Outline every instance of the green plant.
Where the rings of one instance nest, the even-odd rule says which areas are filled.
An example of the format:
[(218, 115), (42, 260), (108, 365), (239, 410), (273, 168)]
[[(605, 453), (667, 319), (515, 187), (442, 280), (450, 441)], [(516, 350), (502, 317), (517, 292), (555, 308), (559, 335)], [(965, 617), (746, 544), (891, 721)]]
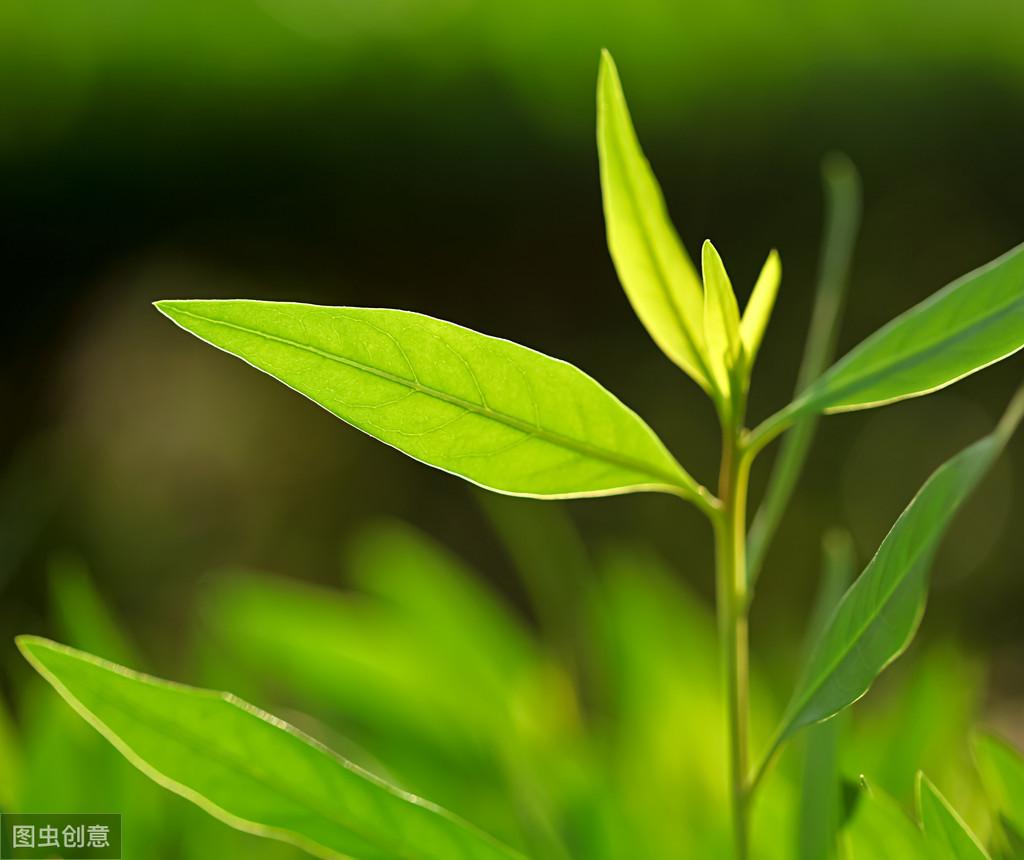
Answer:
[[(689, 500), (710, 520), (715, 536), (719, 644), (728, 712), (731, 812), (735, 855), (748, 857), (751, 804), (778, 752), (802, 729), (831, 719), (861, 697), (913, 638), (924, 607), (929, 565), (950, 519), (999, 455), (1024, 414), (1024, 389), (1015, 396), (995, 431), (940, 466), (908, 505), (866, 568), (841, 597), (824, 595), (820, 622), (789, 706), (763, 755), (751, 761), (748, 615), (766, 548), (796, 482), (818, 415), (883, 405), (936, 391), (1024, 347), (1024, 245), (960, 279), (890, 323), (830, 367), (857, 210), (856, 179), (841, 160), (829, 168), (832, 211), (813, 325), (793, 402), (748, 430), (746, 416), (751, 375), (781, 279), (779, 256), (770, 253), (742, 316), (726, 268), (711, 242), (704, 242), (699, 277), (668, 218), (660, 190), (639, 146), (613, 63), (604, 55), (598, 85), (598, 140), (609, 247), (625, 292), (656, 343), (713, 401), (722, 430), (721, 466), (716, 492), (697, 482), (635, 413), (578, 368), (520, 346), (418, 314), (394, 310), (328, 307), (242, 300), (158, 302), (159, 310), (192, 334), (266, 372), (346, 421), (416, 459), (501, 493), (551, 500), (653, 490)], [(391, 787), (263, 712), (228, 696), (167, 684), (36, 637), (22, 637), (21, 650), (45, 678), (128, 758), (151, 777), (237, 827), (282, 839), (324, 857), (491, 858), (517, 855), (441, 809)], [(870, 844), (874, 834), (898, 832), (925, 857), (922, 834), (873, 790), (865, 792), (846, 830), (849, 838)], [(954, 853), (980, 847), (930, 783), (922, 782), (920, 814), (928, 837)], [(985, 746), (984, 766), (1011, 826), (1020, 812), (1019, 764)], [(768, 443), (788, 432), (763, 504), (748, 534), (747, 500), (751, 466)], [(808, 763), (812, 768), (834, 756), (835, 737), (821, 736), (822, 753)], [(806, 838), (828, 844), (831, 832)]]

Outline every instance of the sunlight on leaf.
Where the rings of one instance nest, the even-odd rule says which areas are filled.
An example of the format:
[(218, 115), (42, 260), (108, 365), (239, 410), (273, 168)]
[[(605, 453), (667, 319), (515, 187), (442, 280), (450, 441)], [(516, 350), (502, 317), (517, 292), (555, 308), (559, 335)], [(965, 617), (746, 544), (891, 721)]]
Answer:
[(781, 261), (777, 251), (772, 249), (760, 273), (743, 313), (740, 325), (740, 331), (748, 370), (752, 367), (764, 336), (775, 302), (782, 275)]
[(666, 491), (703, 503), (701, 491), (646, 424), (608, 391), (573, 366), (512, 343), (412, 312), (242, 300), (208, 301), (159, 301), (158, 309), (187, 331), (276, 378), (350, 424), (418, 460), (498, 492), (537, 497), (579, 497), (647, 490)]
[(638, 317), (661, 349), (705, 390), (711, 390), (703, 354), (703, 291), (699, 277), (670, 220), (660, 188), (636, 136), (614, 62), (607, 51), (602, 52), (598, 84), (598, 147), (608, 244), (619, 278)]
[(702, 267), (705, 291), (704, 304), (704, 326), (707, 355), (718, 390), (726, 394), (731, 390), (730, 373), (738, 364), (743, 351), (743, 346), (740, 333), (740, 320), (738, 306), (732, 285), (720, 256), (710, 241), (705, 241), (702, 248)]
[(322, 858), (363, 860), (396, 857), (444, 860), (456, 854), (471, 860), (506, 860), (519, 856), (438, 807), (392, 787), (346, 761), (282, 721), (230, 695), (164, 682), (44, 639), (26, 636), (17, 639), (24, 656), (71, 706), (147, 776), (238, 829), (287, 842)]
[(922, 828), (928, 838), (943, 854), (949, 860), (990, 860), (987, 852), (959, 815), (926, 776), (920, 771), (917, 782), (917, 806)]

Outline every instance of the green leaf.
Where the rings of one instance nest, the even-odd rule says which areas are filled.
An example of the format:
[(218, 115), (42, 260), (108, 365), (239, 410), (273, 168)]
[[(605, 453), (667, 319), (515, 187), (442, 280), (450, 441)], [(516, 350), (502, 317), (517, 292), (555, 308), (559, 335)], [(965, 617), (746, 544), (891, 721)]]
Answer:
[(831, 717), (863, 696), (876, 678), (910, 643), (923, 613), (929, 566), (944, 532), (954, 514), (1003, 449), (1024, 413), (1024, 389), (1016, 395), (996, 431), (964, 450), (936, 470), (897, 520), (866, 569), (844, 596), (814, 648), (783, 721), (776, 743), (783, 741), (801, 727)]
[(748, 369), (753, 366), (774, 306), (782, 274), (781, 261), (777, 251), (772, 249), (760, 273), (744, 311), (740, 324), (740, 332)]
[(603, 202), (608, 244), (621, 283), (635, 311), (659, 348), (708, 392), (712, 389), (703, 355), (703, 291), (699, 277), (670, 220), (659, 185), (641, 149), (612, 56), (604, 50), (601, 59), (598, 83), (598, 117), (597, 134)]
[(841, 359), (782, 412), (789, 417), (816, 412), (838, 412), (878, 406), (939, 390), (1024, 348), (1024, 245), (1019, 246), (988, 264), (965, 275), (889, 323)]
[(705, 240), (702, 250), (702, 266), (705, 292), (704, 311), (704, 328), (707, 353), (711, 371), (719, 391), (725, 393), (730, 391), (730, 371), (738, 365), (743, 349), (740, 331), (740, 319), (738, 306), (732, 285), (720, 256), (710, 241)]
[(975, 759), (985, 788), (997, 809), (1017, 831), (1024, 834), (1024, 757), (1008, 743), (990, 734), (985, 733), (976, 735), (973, 746)]
[(187, 331), (280, 380), (345, 421), (418, 460), (498, 492), (535, 497), (581, 497), (647, 490), (670, 492), (706, 505), (700, 490), (644, 422), (603, 387), (575, 367), (512, 343), (418, 314), (403, 311), (240, 300), (219, 301), (162, 301), (156, 307)]
[(989, 856), (977, 838), (962, 819), (923, 772), (919, 772), (917, 783), (917, 806), (922, 828), (931, 842), (940, 848), (949, 860), (990, 860)]
[(140, 674), (76, 650), (36, 637), (22, 636), (17, 644), (30, 663), (85, 720), (107, 738), (128, 760), (155, 781), (240, 830), (288, 842), (316, 856), (338, 860), (383, 860), (389, 858), (444, 860), (453, 856), (484, 860), (519, 856), (440, 808), (390, 786), (348, 762), (284, 722), (228, 694), (177, 685)]
[(842, 857), (846, 860), (922, 860), (935, 860), (933, 852), (922, 834), (907, 817), (893, 798), (876, 789), (870, 787), (862, 776), (860, 793), (852, 816), (844, 828)]

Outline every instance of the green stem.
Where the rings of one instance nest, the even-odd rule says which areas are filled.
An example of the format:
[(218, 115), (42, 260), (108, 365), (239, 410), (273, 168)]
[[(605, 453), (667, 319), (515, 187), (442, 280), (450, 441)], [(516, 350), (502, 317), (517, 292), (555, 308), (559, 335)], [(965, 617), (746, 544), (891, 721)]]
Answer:
[(714, 520), (716, 541), (716, 578), (721, 662), (725, 680), (729, 730), (730, 779), (735, 852), (736, 860), (747, 860), (749, 853), (749, 828), (747, 776), (749, 757), (749, 661), (746, 562), (746, 508), (750, 462), (741, 443), (742, 417), (738, 415), (723, 426), (723, 445), (719, 492), (722, 508)]

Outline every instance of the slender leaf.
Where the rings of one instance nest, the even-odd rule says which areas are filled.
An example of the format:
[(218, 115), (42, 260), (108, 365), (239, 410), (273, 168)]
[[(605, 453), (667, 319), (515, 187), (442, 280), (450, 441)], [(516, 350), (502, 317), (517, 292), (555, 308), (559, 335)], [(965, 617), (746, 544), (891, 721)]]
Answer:
[(772, 249), (760, 273), (742, 316), (740, 327), (741, 337), (748, 368), (752, 366), (758, 352), (774, 306), (782, 274), (781, 261), (777, 251)]
[[(826, 860), (835, 856), (841, 804), (841, 786), (839, 774), (838, 751), (843, 725), (839, 718), (811, 727), (807, 733), (800, 798), (798, 842), (800, 860)], [(809, 646), (817, 639), (853, 577), (854, 563), (852, 540), (847, 532), (829, 532), (824, 542), (824, 571), (819, 595), (810, 626)]]
[(1024, 756), (1008, 743), (990, 734), (979, 734), (974, 739), (974, 755), (986, 790), (997, 809), (1019, 833), (1024, 834)]
[(575, 367), (518, 345), (425, 316), (403, 311), (239, 300), (159, 302), (156, 307), (184, 329), (274, 377), (352, 425), (420, 461), (499, 492), (537, 497), (578, 497), (657, 489), (702, 501), (697, 486), (637, 414)]
[[(821, 257), (811, 321), (796, 385), (796, 396), (816, 379), (833, 359), (843, 310), (851, 258), (860, 220), (861, 202), (859, 175), (851, 161), (843, 155), (834, 154), (823, 160), (822, 171), (826, 201), (826, 227), (823, 235)], [(809, 415), (801, 418), (783, 440), (761, 503), (750, 529), (747, 552), (747, 575), (751, 591), (758, 578), (768, 549), (790, 500), (810, 449), (817, 423), (817, 416)]]
[(948, 860), (990, 860), (989, 856), (980, 842), (963, 820), (923, 772), (919, 772), (917, 783), (917, 806), (922, 828), (931, 842), (940, 849)]
[(703, 354), (703, 291), (699, 277), (670, 220), (659, 185), (637, 139), (613, 59), (607, 51), (602, 52), (598, 83), (598, 120), (597, 135), (603, 199), (608, 244), (619, 278), (635, 311), (660, 349), (707, 391), (712, 390)]
[(849, 411), (877, 406), (939, 390), (1024, 348), (1024, 245), (1020, 245), (988, 264), (970, 272), (889, 323), (850, 352), (782, 412), (790, 419), (808, 413)]
[(1003, 449), (1024, 413), (1024, 388), (1016, 396), (996, 431), (959, 453), (934, 472), (896, 522), (864, 572), (844, 596), (815, 647), (783, 721), (778, 740), (784, 740), (800, 727), (829, 718), (864, 695), (878, 674), (905, 649), (913, 637), (925, 605), (928, 568), (944, 532), (954, 514)]
[(455, 856), (484, 860), (519, 856), (436, 806), (390, 786), (348, 762), (280, 720), (228, 694), (177, 685), (140, 674), (76, 650), (36, 637), (19, 637), (18, 645), (31, 664), (85, 720), (105, 736), (130, 762), (160, 784), (236, 828), (293, 844), (312, 854), (326, 858), (369, 860), (392, 858), (443, 860)]
[(705, 241), (702, 248), (702, 262), (705, 291), (704, 314), (704, 325), (707, 353), (712, 374), (720, 392), (730, 391), (730, 371), (738, 365), (743, 348), (740, 332), (740, 318), (736, 297), (722, 259), (710, 241)]

